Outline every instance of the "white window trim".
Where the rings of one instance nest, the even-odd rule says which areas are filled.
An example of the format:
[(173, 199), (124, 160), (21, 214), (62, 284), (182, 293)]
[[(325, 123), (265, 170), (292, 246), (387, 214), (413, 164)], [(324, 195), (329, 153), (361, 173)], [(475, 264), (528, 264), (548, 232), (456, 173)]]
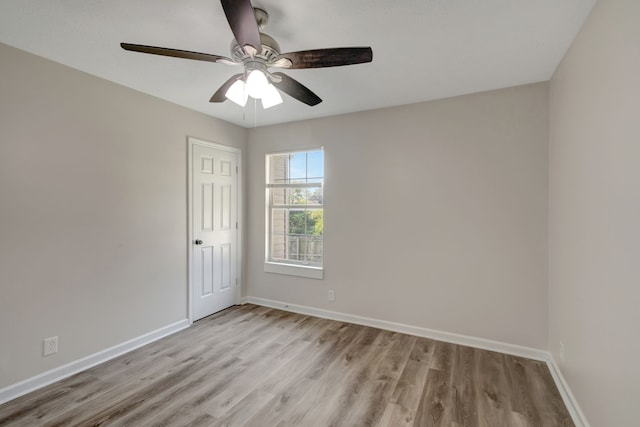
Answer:
[[(265, 157), (265, 252), (264, 272), (270, 273), (302, 277), (313, 279), (323, 280), (324, 266), (324, 255), (323, 258), (323, 266), (321, 267), (298, 264), (292, 264), (273, 261), (269, 259), (270, 249), (270, 238), (269, 233), (271, 229), (270, 224), (271, 218), (269, 192), (270, 188), (288, 187), (288, 184), (269, 184), (269, 156), (285, 153), (291, 153), (324, 150), (324, 147), (312, 147), (303, 149), (289, 150), (267, 153)], [(314, 188), (324, 185), (315, 183), (300, 183), (295, 186)], [(323, 157), (323, 180), (325, 167)], [(324, 212), (324, 205), (322, 207)]]
[(323, 280), (323, 267), (316, 267), (300, 265), (273, 262), (265, 261), (264, 266), (264, 271), (268, 273), (272, 273), (302, 277)]

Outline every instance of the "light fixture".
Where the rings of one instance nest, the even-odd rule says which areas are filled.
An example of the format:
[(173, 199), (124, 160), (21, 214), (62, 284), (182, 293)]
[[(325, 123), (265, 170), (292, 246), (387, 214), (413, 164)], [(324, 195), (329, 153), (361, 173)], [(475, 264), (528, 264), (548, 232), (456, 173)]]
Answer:
[(269, 108), (275, 105), (281, 104), (283, 101), (281, 96), (279, 92), (273, 85), (269, 83), (264, 90), (263, 95), (261, 99), (264, 110), (265, 109)]
[(258, 69), (252, 69), (246, 77), (246, 82), (241, 79), (238, 80), (231, 85), (225, 94), (226, 98), (243, 107), (245, 106), (249, 95), (255, 99), (261, 99), (264, 110), (283, 102), (282, 98), (278, 90), (268, 81), (267, 77), (263, 71)]
[(261, 99), (264, 93), (266, 88), (269, 84), (267, 78), (263, 72), (256, 69), (251, 71), (248, 75), (246, 79), (246, 88), (248, 95), (256, 99)]
[(228, 99), (242, 107), (246, 105), (248, 94), (246, 90), (244, 81), (240, 80), (235, 81), (227, 91), (225, 95), (227, 99)]

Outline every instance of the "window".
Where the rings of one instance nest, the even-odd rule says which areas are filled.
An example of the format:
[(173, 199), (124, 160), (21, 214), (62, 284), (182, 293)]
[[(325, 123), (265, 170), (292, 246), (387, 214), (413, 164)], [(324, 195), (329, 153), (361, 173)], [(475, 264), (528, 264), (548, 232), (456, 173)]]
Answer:
[(322, 278), (323, 257), (323, 202), (324, 154), (322, 149), (315, 150), (272, 154), (266, 156), (267, 237), (265, 271), (315, 278)]

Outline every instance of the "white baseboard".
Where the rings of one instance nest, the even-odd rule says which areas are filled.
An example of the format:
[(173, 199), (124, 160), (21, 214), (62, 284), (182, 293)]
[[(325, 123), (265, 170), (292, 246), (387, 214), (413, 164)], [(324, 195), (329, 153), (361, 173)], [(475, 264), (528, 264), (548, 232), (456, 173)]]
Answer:
[(546, 362), (549, 356), (547, 351), (538, 349), (463, 335), (403, 324), (322, 309), (249, 296), (241, 298), (243, 303), (249, 303), (323, 318), (341, 321), (423, 337), (456, 344), (474, 347), (523, 357)]
[(576, 399), (551, 353), (548, 354), (547, 364), (550, 372), (566, 406), (573, 420), (576, 427), (591, 427), (586, 417), (582, 411)]
[(167, 336), (189, 327), (190, 323), (188, 319), (182, 320), (150, 332), (117, 345), (51, 370), (4, 388), (0, 389), (0, 404), (7, 402), (35, 390), (85, 370)]
[(261, 298), (248, 296), (241, 298), (241, 304), (251, 303), (262, 306), (280, 309), (306, 315), (341, 321), (393, 331), (482, 349), (504, 353), (536, 360), (546, 362), (557, 387), (576, 427), (590, 427), (574, 396), (549, 351), (469, 336), (430, 329), (381, 320), (344, 313)]

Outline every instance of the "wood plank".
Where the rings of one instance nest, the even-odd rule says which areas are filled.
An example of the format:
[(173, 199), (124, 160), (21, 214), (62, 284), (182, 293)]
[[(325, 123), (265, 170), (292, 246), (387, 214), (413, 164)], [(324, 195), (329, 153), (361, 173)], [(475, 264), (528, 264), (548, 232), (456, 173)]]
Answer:
[(414, 426), (426, 427), (437, 426), (448, 426), (450, 423), (450, 403), (449, 399), (450, 389), (450, 381), (451, 377), (450, 373), (435, 369), (430, 369), (428, 373), (425, 387), (415, 416)]
[(536, 361), (526, 361), (528, 362), (525, 366), (526, 376), (529, 380), (530, 387), (529, 388), (532, 402), (537, 411), (540, 415), (542, 425), (575, 426), (567, 412), (561, 396), (545, 363)]
[(306, 394), (306, 401), (307, 410), (299, 409), (294, 417), (284, 420), (291, 424), (312, 426), (331, 425), (341, 425), (359, 401), (358, 398), (371, 374), (371, 364), (375, 361), (381, 350), (378, 344), (387, 340), (392, 333), (370, 328), (365, 328), (362, 335), (348, 347), (346, 352), (341, 357), (337, 359), (325, 373)]
[(424, 338), (417, 338), (413, 346), (410, 351), (409, 358), (396, 385), (390, 400), (393, 404), (388, 404), (383, 415), (383, 419), (379, 422), (379, 426), (413, 426), (431, 362), (436, 343), (436, 341)]
[(451, 414), (452, 422), (469, 427), (474, 427), (478, 426), (478, 413), (475, 389), (477, 388), (476, 379), (479, 374), (477, 370), (476, 358), (480, 351), (471, 347), (459, 346), (456, 356), (453, 373), (451, 395), (451, 406), (452, 410)]
[(507, 389), (507, 381), (504, 370), (502, 369), (504, 355), (495, 352), (487, 351), (477, 351), (475, 375), (474, 379), (476, 383), (475, 391), (476, 407), (478, 414), (478, 425), (482, 427), (491, 427), (502, 424), (509, 418), (511, 410), (510, 399)]
[(438, 342), (435, 347), (422, 396), (417, 409), (414, 424), (416, 426), (448, 426), (451, 422), (451, 413), (452, 409), (451, 394), (451, 386), (455, 359), (458, 346), (450, 343), (442, 342)]
[[(210, 414), (217, 418), (222, 417), (227, 410), (249, 393), (257, 378), (264, 372), (268, 365), (273, 365), (277, 362), (277, 358), (283, 355), (290, 359), (296, 356), (300, 351), (294, 351), (293, 346), (302, 347), (301, 343), (293, 341), (291, 346), (284, 346), (277, 341), (283, 336), (296, 337), (288, 332), (302, 319), (285, 312), (264, 313), (264, 325), (250, 334), (239, 336), (249, 338), (243, 343), (238, 343), (231, 352), (223, 346), (219, 346), (220, 350), (238, 362), (232, 370), (226, 369), (218, 381), (207, 380), (205, 373), (194, 380), (185, 384), (182, 390), (178, 390), (171, 393), (181, 392), (192, 396), (187, 405), (168, 396), (150, 401), (123, 420), (130, 424), (140, 418), (140, 413), (153, 412), (155, 420), (164, 417), (172, 418), (176, 410)], [(211, 375), (215, 375), (218, 368), (213, 364)], [(218, 355), (212, 360), (219, 360)]]
[[(77, 407), (85, 401), (90, 400), (95, 396), (110, 389), (113, 385), (92, 376), (79, 374), (52, 384), (40, 390), (36, 393), (30, 393), (15, 400), (8, 404), (0, 406), (0, 425), (16, 424), (27, 425), (41, 425), (51, 420), (53, 415), (60, 406)], [(17, 408), (13, 412), (10, 408)]]
[(252, 391), (253, 389), (258, 388), (272, 377), (275, 377), (273, 373), (284, 367), (289, 367), (293, 361), (305, 352), (310, 343), (302, 340), (295, 340), (284, 346), (276, 342), (279, 347), (254, 358), (247, 358), (248, 365), (242, 372), (226, 385), (225, 389), (206, 405), (207, 411), (218, 418), (224, 417), (227, 411), (235, 405)]
[(527, 363), (526, 359), (514, 357), (505, 357), (503, 363), (504, 371), (506, 375), (508, 388), (507, 393), (510, 399), (510, 404), (511, 410), (520, 414), (524, 420), (535, 426), (541, 425), (541, 418), (535, 407), (532, 400), (532, 396), (529, 383), (529, 379), (527, 374), (525, 364)]
[(361, 377), (362, 385), (357, 397), (353, 402), (352, 407), (344, 421), (345, 425), (356, 425), (373, 426), (378, 425), (385, 410), (385, 405), (389, 402), (409, 358), (411, 349), (415, 346), (416, 337), (395, 333), (390, 336), (389, 342), (379, 344), (380, 348), (375, 359), (368, 363), (372, 368), (363, 368), (363, 372), (369, 375)]
[(315, 342), (314, 348), (318, 351), (317, 356), (312, 359), (311, 363), (300, 364), (297, 368), (293, 367), (289, 381), (276, 381), (265, 385), (264, 389), (272, 391), (275, 395), (273, 400), (245, 424), (249, 426), (276, 425), (285, 421), (293, 423), (306, 416), (309, 408), (314, 407), (320, 403), (321, 398), (322, 385), (326, 385), (324, 378), (329, 377), (335, 372), (333, 367), (340, 363), (342, 357), (351, 358), (345, 355), (353, 344), (361, 341), (368, 329), (360, 326), (347, 324), (339, 324), (337, 328), (324, 331)]

